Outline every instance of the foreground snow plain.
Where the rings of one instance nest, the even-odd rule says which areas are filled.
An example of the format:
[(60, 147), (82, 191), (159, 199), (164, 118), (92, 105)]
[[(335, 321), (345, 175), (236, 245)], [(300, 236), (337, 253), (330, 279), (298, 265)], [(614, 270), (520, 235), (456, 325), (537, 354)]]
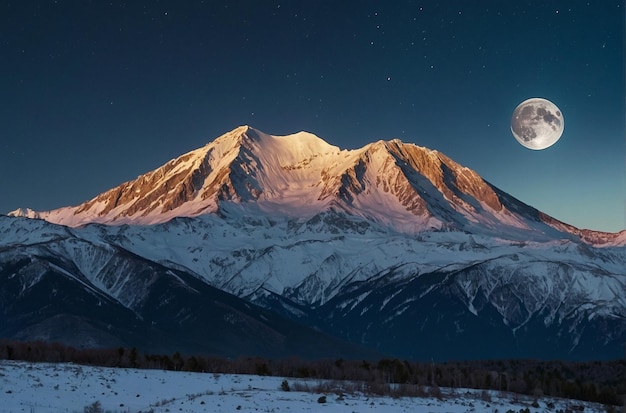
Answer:
[[(410, 412), (452, 413), (471, 412), (516, 412), (528, 408), (533, 412), (556, 412), (568, 409), (596, 412), (607, 411), (600, 405), (568, 400), (542, 397), (538, 399), (538, 407), (533, 407), (534, 398), (503, 393), (487, 393), (477, 390), (442, 389), (443, 397), (402, 397), (398, 398), (375, 396), (360, 393), (342, 394), (332, 391), (325, 393), (289, 391), (280, 390), (284, 378), (247, 375), (236, 375), (95, 367), (71, 364), (35, 363), (2, 360), (0, 364), (0, 412), (30, 412), (35, 413), (88, 411), (98, 401), (102, 412), (320, 412), (379, 412), (383, 413)], [(291, 387), (308, 385), (312, 389), (322, 383), (318, 380), (306, 381), (286, 378)], [(325, 395), (325, 404), (319, 401)]]

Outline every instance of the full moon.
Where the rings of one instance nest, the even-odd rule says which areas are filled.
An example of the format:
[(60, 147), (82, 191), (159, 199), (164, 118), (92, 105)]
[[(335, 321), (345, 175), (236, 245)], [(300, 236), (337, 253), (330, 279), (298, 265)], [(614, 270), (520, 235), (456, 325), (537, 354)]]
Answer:
[(527, 148), (534, 150), (540, 150), (548, 148), (558, 141), (562, 134), (564, 129), (564, 121), (562, 113), (556, 105), (548, 100), (541, 98), (531, 98), (519, 104), (514, 111), (511, 120), (511, 130), (514, 137), (519, 143)]

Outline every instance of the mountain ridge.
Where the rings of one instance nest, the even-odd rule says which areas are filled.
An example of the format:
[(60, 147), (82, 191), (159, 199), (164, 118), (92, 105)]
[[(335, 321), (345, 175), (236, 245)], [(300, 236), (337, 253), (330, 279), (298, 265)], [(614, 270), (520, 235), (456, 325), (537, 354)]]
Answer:
[(219, 213), (221, 208), (233, 203), (269, 214), (279, 214), (304, 218), (334, 209), (385, 224), (401, 232), (416, 233), (425, 230), (451, 227), (472, 232), (482, 230), (515, 238), (574, 236), (592, 243), (626, 244), (626, 230), (615, 234), (589, 230), (581, 230), (538, 211), (493, 186), (474, 171), (457, 163), (442, 153), (395, 139), (388, 141), (379, 140), (354, 150), (343, 150), (308, 132), (299, 132), (291, 135), (272, 136), (245, 125), (224, 134), (200, 148), (190, 151), (153, 170), (115, 187), (79, 205), (41, 212), (24, 209), (13, 210), (9, 215), (44, 219), (50, 222), (75, 227), (91, 223), (100, 223), (112, 225), (133, 224), (147, 225), (162, 223), (176, 217), (189, 217)]
[[(132, 319), (108, 319), (96, 311), (100, 306), (68, 308), (68, 303), (91, 302), (98, 296), (120, 309), (106, 314), (131, 311), (161, 327), (168, 326), (168, 343), (173, 346), (186, 346), (170, 336), (189, 337), (189, 332), (177, 332), (172, 328), (192, 316), (200, 319), (206, 310), (199, 303), (211, 297), (204, 284), (286, 318), (303, 325), (378, 352), (408, 359), (516, 357), (586, 359), (618, 357), (626, 337), (626, 253), (622, 247), (593, 247), (579, 241), (565, 239), (524, 243), (446, 230), (427, 231), (415, 236), (398, 233), (362, 218), (330, 211), (307, 220), (245, 216), (223, 217), (211, 214), (192, 218), (176, 218), (165, 223), (145, 226), (90, 224), (76, 229), (31, 219), (11, 217), (0, 218), (0, 314), (15, 314), (16, 308), (33, 308), (31, 313), (9, 319), (26, 325), (13, 326), (22, 338), (41, 339), (41, 329), (50, 330), (49, 321), (27, 325), (43, 313), (62, 323), (68, 316), (79, 317), (85, 310), (102, 318), (87, 319), (86, 330), (111, 325), (103, 340), (113, 332), (128, 340), (133, 337)], [(237, 311), (220, 312), (228, 320), (240, 318)], [(223, 334), (236, 341), (248, 336), (227, 331)], [(147, 288), (146, 280), (170, 287)], [(25, 297), (38, 297), (27, 307), (22, 304)], [(148, 329), (145, 336), (156, 338), (154, 328)], [(204, 291), (197, 305), (194, 291)], [(57, 307), (63, 313), (56, 316), (48, 312)], [(291, 349), (289, 354), (303, 354), (301, 349)], [(151, 302), (148, 313), (143, 310), (145, 302)], [(458, 347), (458, 339), (472, 345)], [(70, 343), (77, 333), (68, 330)], [(37, 311), (34, 302), (48, 310)], [(197, 335), (190, 344), (200, 345)], [(71, 299), (58, 300), (70, 292)], [(167, 311), (153, 312), (166, 305)]]

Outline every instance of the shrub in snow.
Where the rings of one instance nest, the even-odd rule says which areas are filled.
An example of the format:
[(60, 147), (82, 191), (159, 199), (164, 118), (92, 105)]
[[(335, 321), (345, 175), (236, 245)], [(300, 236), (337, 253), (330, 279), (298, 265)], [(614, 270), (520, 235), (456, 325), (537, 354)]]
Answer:
[(429, 396), (437, 398), (438, 400), (442, 400), (443, 399), (443, 395), (438, 385), (434, 385), (430, 387), (428, 392)]
[(282, 381), (281, 386), (281, 390), (286, 391), (288, 391), (287, 392), (291, 390), (289, 384), (286, 379)]
[(103, 413), (103, 410), (100, 402), (99, 401), (95, 401), (95, 402), (89, 405), (84, 407), (84, 413)]

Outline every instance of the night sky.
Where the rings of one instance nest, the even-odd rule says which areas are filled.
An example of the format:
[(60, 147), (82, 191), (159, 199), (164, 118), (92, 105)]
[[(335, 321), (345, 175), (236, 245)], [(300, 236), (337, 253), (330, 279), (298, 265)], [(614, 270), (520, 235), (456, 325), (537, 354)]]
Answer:
[[(624, 1), (377, 1), (213, 1), (4, 1), (0, 1), (0, 214), (23, 206), (42, 211), (81, 203), (110, 188), (132, 179), (243, 124), (277, 135), (306, 130), (341, 148), (354, 149), (376, 140), (396, 138), (440, 151), (510, 194), (556, 218), (576, 226), (613, 232), (625, 229), (625, 128)], [(511, 115), (517, 104), (530, 97), (548, 98), (563, 111), (565, 132), (555, 145), (543, 151), (532, 151), (517, 144), (509, 128)]]

